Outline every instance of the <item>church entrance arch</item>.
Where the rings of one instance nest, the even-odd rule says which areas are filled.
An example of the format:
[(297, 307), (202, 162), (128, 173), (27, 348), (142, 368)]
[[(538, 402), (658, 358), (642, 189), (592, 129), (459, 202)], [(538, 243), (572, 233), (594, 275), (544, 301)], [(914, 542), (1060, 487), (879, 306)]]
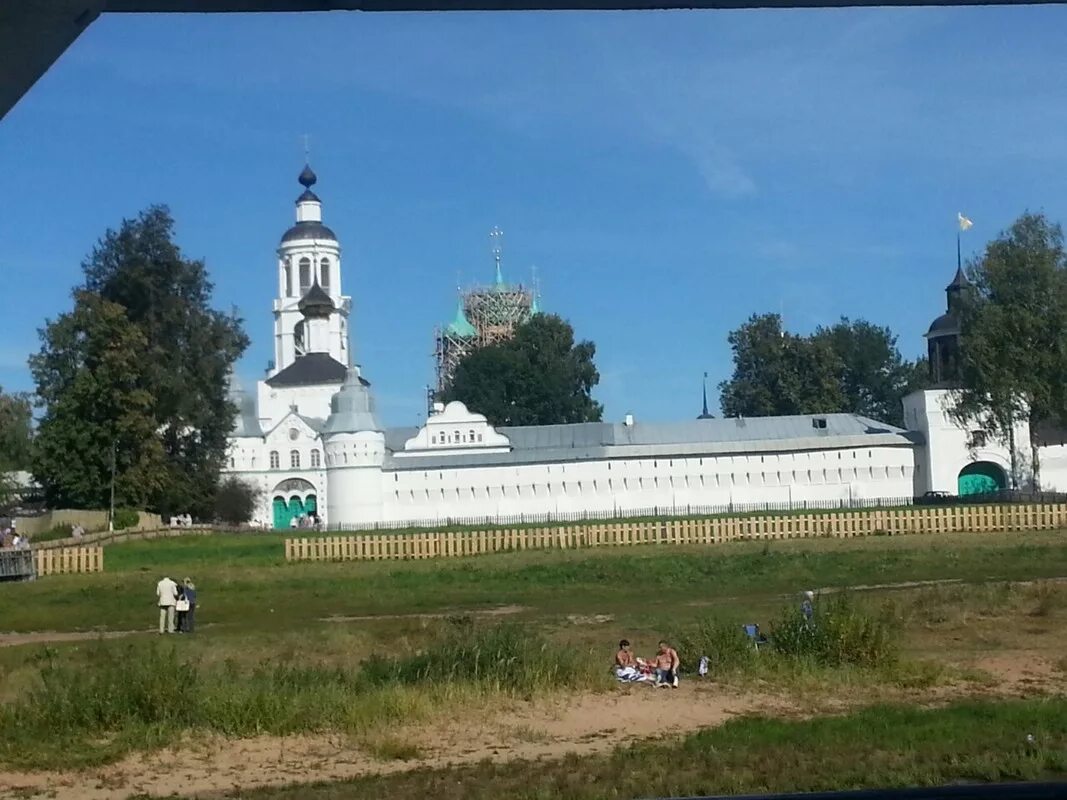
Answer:
[(958, 478), (958, 496), (964, 496), (990, 493), (1007, 488), (1007, 481), (1005, 472), (999, 465), (986, 461), (979, 461), (967, 465), (960, 472)]
[(298, 520), (303, 517), (317, 512), (317, 497), (316, 490), (313, 484), (303, 479), (292, 478), (283, 481), (276, 486), (272, 493), (273, 524), (275, 529), (288, 529), (292, 527), (293, 520)]

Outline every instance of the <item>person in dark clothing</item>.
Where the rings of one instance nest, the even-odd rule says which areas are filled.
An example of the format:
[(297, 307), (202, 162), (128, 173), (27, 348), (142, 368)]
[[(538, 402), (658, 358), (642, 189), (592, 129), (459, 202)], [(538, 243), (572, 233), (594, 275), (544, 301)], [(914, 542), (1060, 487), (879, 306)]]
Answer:
[(188, 603), (188, 608), (183, 612), (179, 613), (179, 630), (184, 633), (190, 633), (194, 632), (195, 624), (195, 614), (197, 602), (197, 591), (195, 585), (188, 576), (182, 582), (180, 590), (183, 598)]

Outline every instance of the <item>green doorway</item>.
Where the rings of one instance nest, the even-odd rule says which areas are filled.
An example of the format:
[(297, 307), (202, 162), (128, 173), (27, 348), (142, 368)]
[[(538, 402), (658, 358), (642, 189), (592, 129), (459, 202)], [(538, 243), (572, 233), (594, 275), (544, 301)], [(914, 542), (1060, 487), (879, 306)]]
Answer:
[(290, 498), (289, 505), (289, 511), (290, 519), (299, 521), (306, 513), (305, 506), (301, 498), (295, 495)]
[(291, 516), (287, 502), (284, 497), (275, 497), (273, 500), (273, 525), (275, 529), (289, 529)]
[(983, 461), (969, 464), (960, 471), (958, 478), (958, 496), (964, 496), (991, 493), (1006, 488), (1007, 484), (1005, 472), (1001, 467), (990, 462)]

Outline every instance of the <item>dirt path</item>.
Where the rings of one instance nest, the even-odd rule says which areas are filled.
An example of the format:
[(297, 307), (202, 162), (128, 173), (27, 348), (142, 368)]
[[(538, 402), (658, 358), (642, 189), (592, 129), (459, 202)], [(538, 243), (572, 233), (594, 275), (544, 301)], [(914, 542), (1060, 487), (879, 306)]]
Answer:
[[(124, 638), (133, 635), (154, 633), (157, 629), (151, 628), (135, 630), (112, 631), (106, 630), (67, 632), (46, 631), (42, 632), (12, 633), (0, 633), (0, 647), (11, 647), (32, 644), (44, 644), (91, 640)], [(527, 609), (521, 606), (510, 605), (487, 609), (465, 610), (457, 610), (429, 613), (342, 616), (338, 615), (320, 618), (319, 622), (343, 622), (397, 619), (439, 619), (458, 614), (483, 617), (507, 616), (521, 613)], [(205, 628), (220, 627), (217, 623), (209, 623), (198, 627)]]
[(809, 698), (801, 704), (781, 694), (745, 692), (711, 683), (684, 681), (678, 690), (656, 689), (644, 684), (621, 686), (610, 693), (560, 697), (530, 703), (516, 702), (491, 714), (471, 708), (472, 725), (452, 718), (449, 725), (395, 731), (395, 741), (418, 748), (419, 755), (409, 760), (385, 760), (374, 755), (373, 748), (340, 736), (262, 737), (235, 741), (214, 736), (186, 746), (152, 754), (131, 756), (114, 765), (85, 771), (0, 773), (0, 797), (15, 795), (26, 800), (124, 800), (130, 796), (217, 795), (234, 789), (341, 780), (362, 775), (382, 774), (419, 768), (467, 764), (485, 760), (533, 759), (602, 753), (634, 739), (633, 731), (648, 731), (650, 719), (673, 720), (671, 734), (679, 735), (719, 725), (739, 715), (789, 716), (835, 713), (883, 699), (934, 704), (958, 699), (961, 693), (1012, 696), (1067, 691), (1067, 675), (1055, 667), (1046, 654), (1017, 650), (979, 658), (976, 665), (992, 674), (996, 683), (986, 686), (941, 687), (937, 690), (879, 696), (876, 690), (831, 698)]

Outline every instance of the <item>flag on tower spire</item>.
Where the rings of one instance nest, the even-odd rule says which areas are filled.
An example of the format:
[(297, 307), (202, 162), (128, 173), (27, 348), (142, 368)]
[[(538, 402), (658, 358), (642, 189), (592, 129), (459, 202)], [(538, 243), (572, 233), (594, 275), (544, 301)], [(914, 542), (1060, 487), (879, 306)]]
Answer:
[(961, 248), (960, 234), (965, 231), (969, 230), (973, 225), (972, 220), (965, 216), (960, 212), (958, 212), (957, 251), (957, 260), (958, 272), (962, 269)]

